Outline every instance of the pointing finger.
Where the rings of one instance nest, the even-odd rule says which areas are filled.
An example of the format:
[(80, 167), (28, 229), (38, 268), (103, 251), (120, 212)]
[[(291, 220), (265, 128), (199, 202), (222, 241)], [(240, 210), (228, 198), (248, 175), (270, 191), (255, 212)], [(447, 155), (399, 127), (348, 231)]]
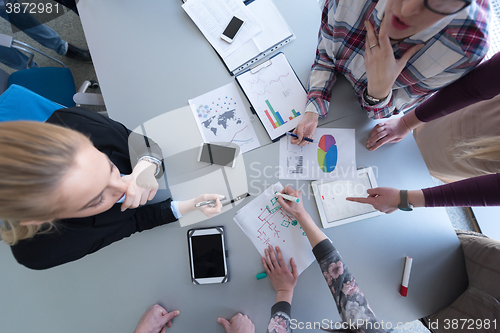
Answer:
[(346, 200), (348, 201), (361, 203), (366, 204), (371, 204), (371, 199), (373, 198), (367, 197), (369, 198), (355, 197), (347, 197)]

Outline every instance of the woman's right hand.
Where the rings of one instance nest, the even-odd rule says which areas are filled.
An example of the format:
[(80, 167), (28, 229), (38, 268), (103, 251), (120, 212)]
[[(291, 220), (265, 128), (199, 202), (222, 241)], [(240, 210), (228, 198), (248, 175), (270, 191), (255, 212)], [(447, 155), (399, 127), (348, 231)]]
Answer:
[(217, 201), (213, 204), (205, 205), (197, 208), (197, 210), (201, 211), (204, 215), (210, 218), (220, 213), (221, 213), (222, 208), (222, 204), (220, 200), (224, 196), (217, 194), (203, 194), (195, 198), (195, 203), (213, 200)]
[(313, 139), (313, 135), (317, 127), (319, 115), (315, 112), (305, 112), (305, 114), (293, 132), (295, 134), (299, 137), (297, 138), (291, 138), (291, 143), (296, 144), (300, 146), (304, 146), (311, 143), (301, 138), (306, 137)]
[(303, 205), (302, 196), (302, 192), (294, 189), (287, 185), (281, 192), (283, 194), (287, 194), (299, 198), (299, 204), (293, 201), (289, 201), (278, 195), (278, 202), (285, 211), (300, 220), (306, 214), (308, 214), (305, 209)]
[[(181, 201), (178, 202), (178, 208), (181, 215), (185, 215), (196, 210), (201, 211), (206, 217), (210, 218), (220, 213), (222, 209), (222, 205), (220, 199), (225, 196), (217, 194), (202, 194), (198, 196), (189, 200)], [(198, 207), (195, 207), (196, 204), (202, 202), (209, 201), (216, 200), (215, 204), (209, 204)]]

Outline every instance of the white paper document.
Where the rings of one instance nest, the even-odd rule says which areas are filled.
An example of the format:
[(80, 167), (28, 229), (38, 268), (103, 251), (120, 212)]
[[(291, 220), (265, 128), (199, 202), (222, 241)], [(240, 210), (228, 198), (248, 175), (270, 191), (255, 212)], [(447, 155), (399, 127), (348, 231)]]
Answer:
[(252, 66), (265, 57), (270, 55), (277, 50), (296, 38), (287, 23), (271, 0), (257, 0), (250, 3), (247, 7), (255, 16), (264, 32), (258, 34), (239, 48), (228, 57), (222, 57), (230, 72), (236, 74)]
[(241, 228), (250, 239), (257, 249), (261, 256), (264, 256), (264, 250), (270, 245), (274, 246), (279, 246), (282, 251), (285, 262), (290, 267), (290, 258), (294, 258), (299, 274), (303, 272), (315, 259), (309, 242), (305, 234), (295, 218), (286, 213), (277, 202), (277, 198), (274, 193), (283, 189), (283, 186), (278, 182), (270, 187), (263, 193), (237, 212), (234, 220)]
[[(190, 0), (182, 5), (183, 8), (193, 21), (198, 27), (206, 38), (223, 59), (228, 56), (262, 31), (262, 28), (251, 12), (247, 8), (241, 0)], [(231, 44), (223, 41), (220, 36), (234, 15), (245, 22)]]
[(215, 142), (234, 143), (239, 145), (243, 153), (261, 146), (242, 100), (234, 82), (188, 101), (190, 105), (197, 124), (205, 142), (210, 143)]
[(292, 68), (290, 64), (282, 52), (262, 64), (236, 77), (237, 80), (260, 119), (272, 141), (281, 136), (286, 132), (294, 129), (298, 124), (302, 118), (307, 100), (307, 95), (305, 90)]
[(351, 179), (356, 176), (355, 141), (355, 129), (343, 129), (317, 128), (313, 136), (315, 141), (303, 147), (291, 144), (290, 137), (286, 136), (280, 140), (280, 156), (279, 179), (297, 179), (306, 180), (329, 179)]

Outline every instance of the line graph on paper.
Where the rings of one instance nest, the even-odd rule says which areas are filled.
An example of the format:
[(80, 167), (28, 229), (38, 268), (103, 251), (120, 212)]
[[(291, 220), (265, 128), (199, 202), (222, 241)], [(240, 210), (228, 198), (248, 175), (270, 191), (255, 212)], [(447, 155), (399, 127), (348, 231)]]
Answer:
[[(250, 85), (252, 89), (252, 94), (254, 94), (256, 99), (264, 98), (268, 95), (278, 94), (281, 92), (283, 96), (288, 97), (293, 91), (285, 85), (284, 80), (286, 78), (290, 75), (290, 71), (285, 74), (280, 74), (274, 69), (269, 70), (263, 69), (261, 73), (259, 73), (257, 78), (251, 81), (247, 81)], [(279, 83), (281, 84), (277, 87), (271, 86), (276, 84)], [(261, 76), (265, 76), (267, 80), (261, 79)], [(271, 73), (274, 72), (274, 78)]]
[[(270, 65), (262, 67), (255, 72), (249, 71), (238, 76), (237, 79), (253, 107), (259, 116), (266, 129), (269, 133), (276, 132), (276, 136), (282, 135), (282, 133), (295, 127), (300, 120), (299, 118), (304, 112), (307, 96), (305, 91), (290, 65), (283, 54), (280, 54), (269, 60)], [(270, 138), (274, 139), (273, 134)]]
[(241, 228), (249, 238), (262, 256), (264, 255), (264, 250), (270, 245), (274, 247), (279, 246), (288, 265), (292, 256), (293, 257), (300, 272), (307, 268), (314, 259), (309, 243), (306, 236), (297, 220), (293, 216), (289, 214), (279, 205), (277, 197), (274, 195), (275, 191), (280, 191), (284, 188), (280, 183), (276, 183), (235, 214), (234, 220)]

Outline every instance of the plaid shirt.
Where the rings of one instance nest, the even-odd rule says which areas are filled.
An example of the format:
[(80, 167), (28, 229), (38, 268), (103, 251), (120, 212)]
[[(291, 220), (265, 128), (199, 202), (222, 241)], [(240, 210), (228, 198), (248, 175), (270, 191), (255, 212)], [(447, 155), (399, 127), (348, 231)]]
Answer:
[(478, 65), (488, 51), (487, 28), (489, 9), (487, 0), (477, 0), (465, 9), (456, 14), (447, 16), (429, 28), (393, 45), (394, 54), (397, 60), (414, 45), (423, 43), (425, 46), (414, 55), (394, 83), (393, 88), (386, 100), (372, 107), (364, 101), (363, 93), (367, 85), (367, 79), (364, 61), (365, 35), (364, 21), (368, 19), (378, 32), (384, 13), (386, 0), (326, 0), (323, 10), (316, 57), (310, 73), (306, 111), (318, 112), (321, 117), (326, 116), (329, 106), (331, 90), (336, 80), (337, 73), (342, 73), (352, 84), (361, 106), (371, 118), (377, 119), (389, 117), (402, 111), (406, 112), (415, 107), (433, 92), (456, 80)]

